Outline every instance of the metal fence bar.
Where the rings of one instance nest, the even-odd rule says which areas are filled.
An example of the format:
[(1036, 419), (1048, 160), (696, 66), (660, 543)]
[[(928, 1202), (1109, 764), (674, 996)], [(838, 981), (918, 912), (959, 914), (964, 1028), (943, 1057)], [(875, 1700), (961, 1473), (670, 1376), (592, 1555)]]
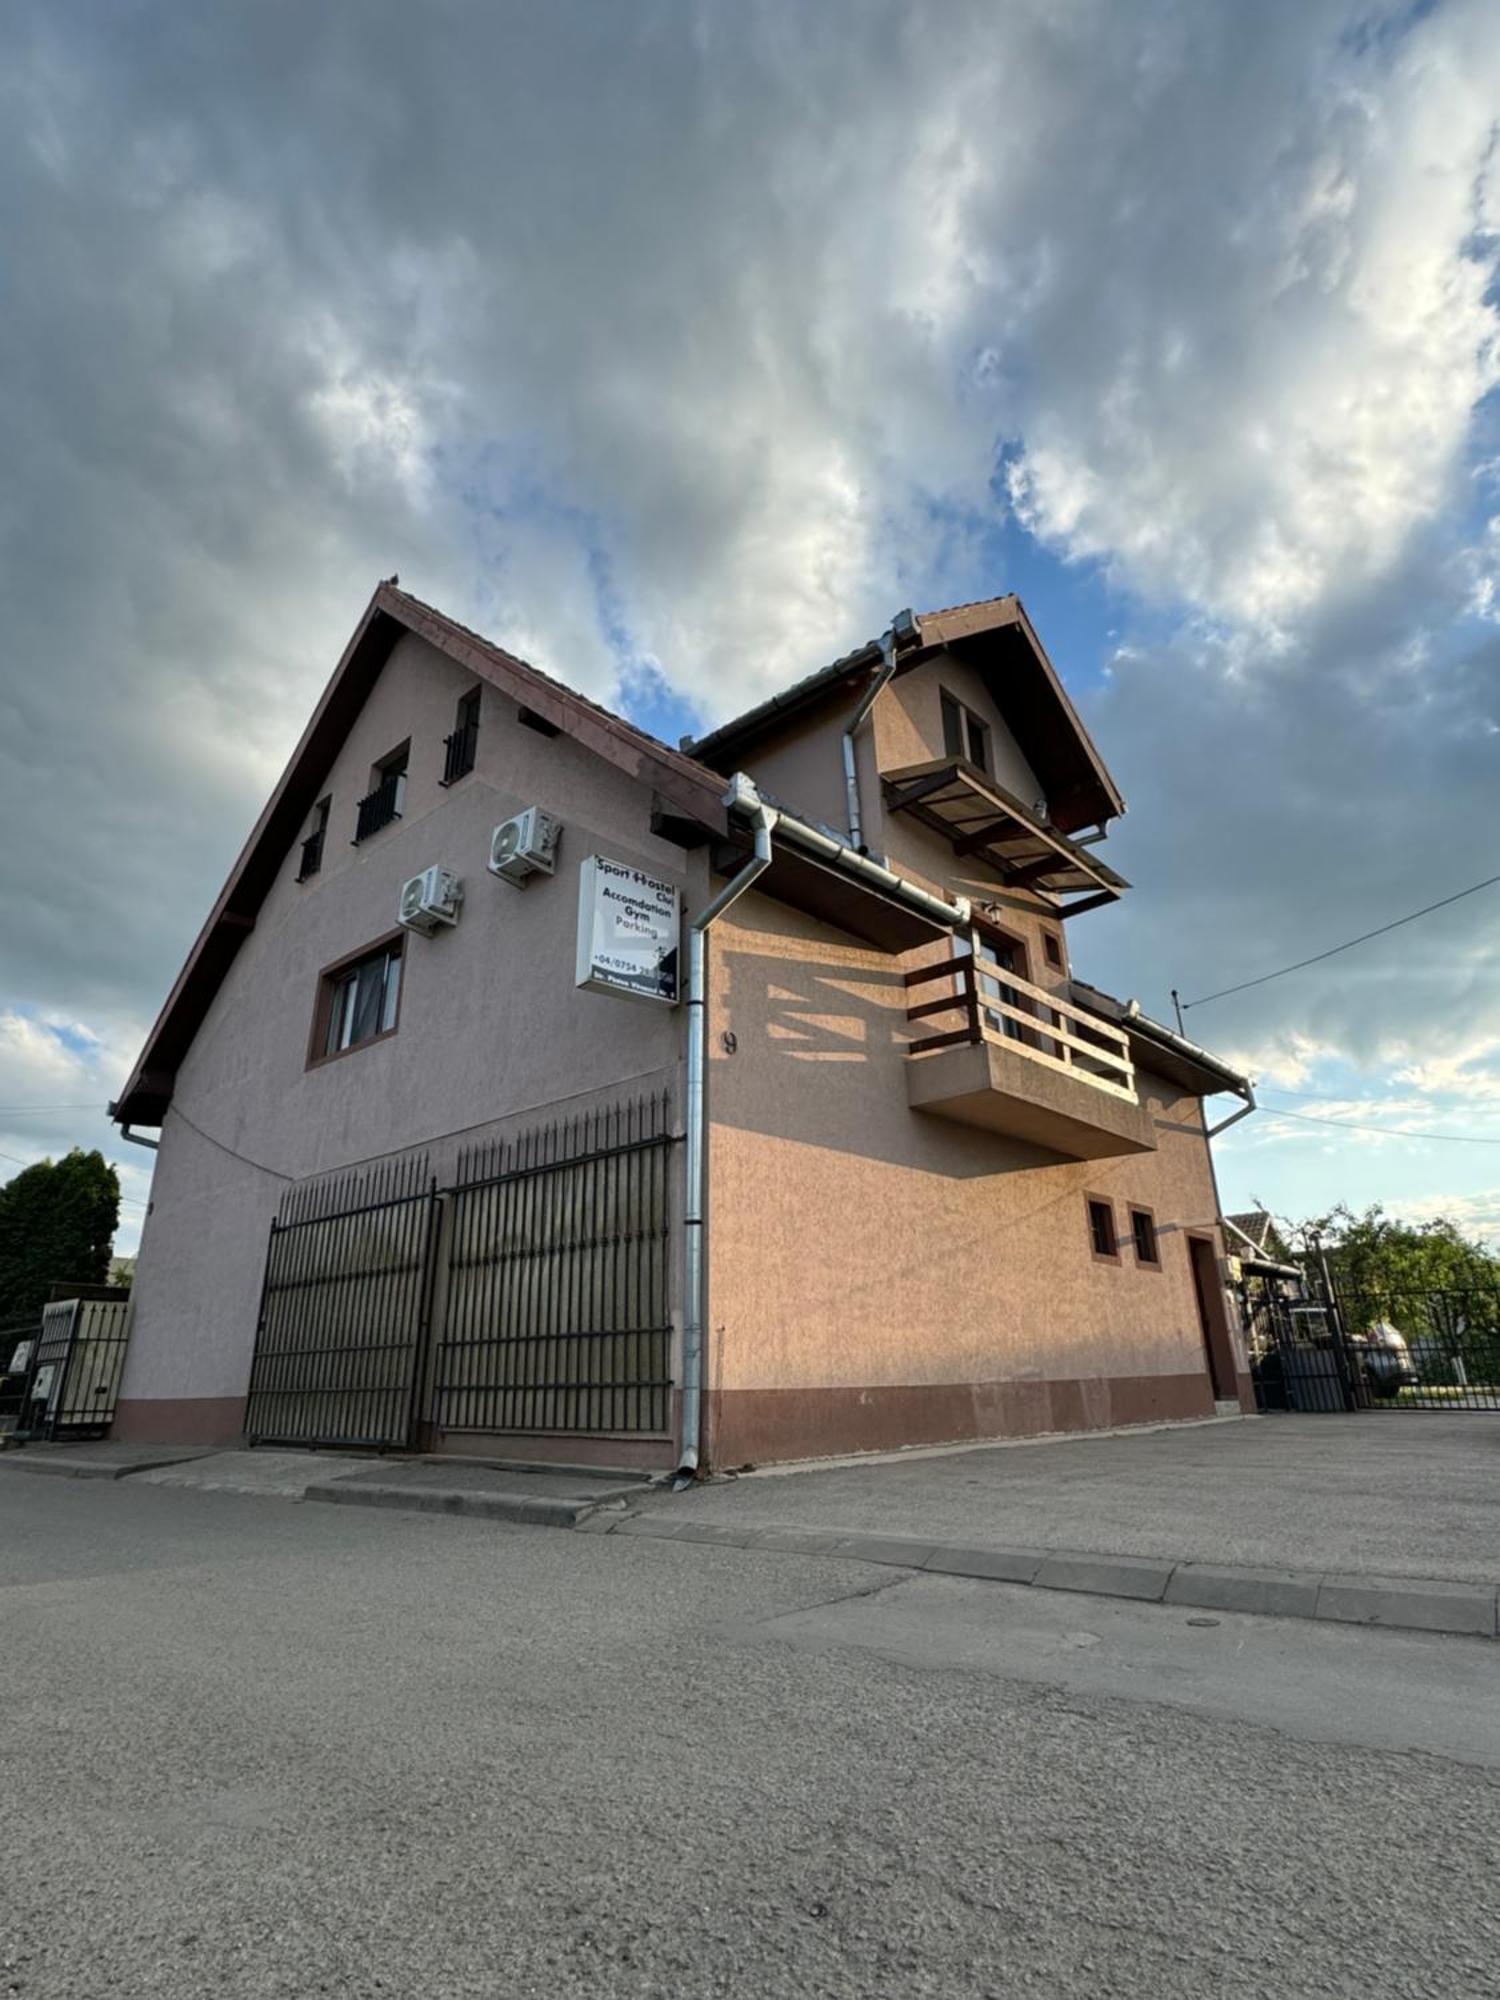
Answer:
[(252, 1442), (402, 1447), (411, 1442), (429, 1330), (441, 1194), (423, 1156), (412, 1156), (291, 1190), (271, 1225), (246, 1418), (246, 1433)]
[(443, 1431), (610, 1433), (664, 1433), (670, 1416), (669, 1230), (668, 1199), (669, 1100), (664, 1092), (574, 1115), (465, 1151), (452, 1189), (445, 1323), (436, 1356), (432, 1416)]

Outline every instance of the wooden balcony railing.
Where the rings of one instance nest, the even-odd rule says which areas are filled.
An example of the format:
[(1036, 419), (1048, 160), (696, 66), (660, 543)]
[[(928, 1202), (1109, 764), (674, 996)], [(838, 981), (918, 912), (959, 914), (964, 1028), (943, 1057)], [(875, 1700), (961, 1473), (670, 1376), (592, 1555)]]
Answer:
[(1063, 998), (985, 960), (963, 954), (906, 974), (907, 989), (918, 989), (942, 980), (953, 990), (908, 1006), (907, 1018), (912, 1023), (952, 1016), (956, 1025), (918, 1037), (908, 1044), (906, 1054), (914, 1059), (935, 1050), (964, 1043), (996, 1042), (1025, 1058), (1065, 1072), (1081, 1082), (1136, 1103), (1133, 1065), (1126, 1035)]

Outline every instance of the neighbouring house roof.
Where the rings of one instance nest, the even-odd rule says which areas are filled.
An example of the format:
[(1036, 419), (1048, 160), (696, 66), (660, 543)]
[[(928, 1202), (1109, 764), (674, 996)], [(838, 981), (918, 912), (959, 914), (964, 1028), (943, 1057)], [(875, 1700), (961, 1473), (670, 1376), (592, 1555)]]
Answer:
[(323, 781), (398, 639), (412, 632), (550, 725), (654, 790), (669, 815), (713, 837), (727, 829), (723, 779), (716, 770), (667, 745), (400, 589), (385, 582), (377, 588), (286, 767), (193, 947), (111, 1115), (121, 1124), (159, 1125), (171, 1098), (176, 1072), (321, 790)]
[(1226, 1220), (1244, 1237), (1248, 1237), (1263, 1256), (1280, 1264), (1287, 1264), (1291, 1253), (1276, 1227), (1274, 1219), (1266, 1210), (1257, 1209), (1226, 1216)]
[[(982, 674), (1018, 745), (1046, 792), (1052, 823), (1066, 833), (1110, 820), (1125, 811), (1125, 802), (1072, 703), (1019, 598), (1012, 594), (917, 615), (920, 643), (901, 655), (898, 672), (906, 672), (942, 651), (952, 651)], [(852, 701), (882, 660), (878, 640), (870, 642), (685, 746), (693, 756), (726, 773), (769, 732), (845, 697)]]
[(1069, 983), (1073, 1002), (1123, 1030), (1131, 1040), (1133, 1061), (1200, 1097), (1227, 1092), (1250, 1098), (1250, 1080), (1209, 1052), (1141, 1013), (1136, 1003), (1122, 1001), (1076, 978)]

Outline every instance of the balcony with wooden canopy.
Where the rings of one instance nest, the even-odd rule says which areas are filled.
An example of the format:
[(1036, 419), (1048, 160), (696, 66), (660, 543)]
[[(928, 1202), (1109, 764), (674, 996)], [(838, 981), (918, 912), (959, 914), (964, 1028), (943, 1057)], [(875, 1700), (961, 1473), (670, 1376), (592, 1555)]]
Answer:
[(1117, 900), (1129, 884), (1083, 844), (1050, 825), (1035, 807), (1026, 806), (979, 766), (963, 758), (951, 756), (883, 774), (886, 811), (904, 814), (947, 839), (958, 857), (973, 858), (994, 871), (1006, 888), (1034, 890), (1051, 899), (1060, 917), (1074, 916)]

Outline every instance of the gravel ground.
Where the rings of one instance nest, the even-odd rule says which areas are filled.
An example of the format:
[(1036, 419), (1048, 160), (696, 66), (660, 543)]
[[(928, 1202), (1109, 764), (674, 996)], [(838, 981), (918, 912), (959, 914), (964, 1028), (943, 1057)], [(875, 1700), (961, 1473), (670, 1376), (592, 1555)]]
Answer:
[(1025, 1547), (1494, 1584), (1500, 1577), (1500, 1414), (1401, 1412), (1337, 1417), (1281, 1417), (883, 1458), (713, 1482), (682, 1496), (660, 1495), (648, 1505), (690, 1509), (704, 1518), (757, 1526), (779, 1524), (912, 1536), (974, 1546)]
[[(0, 1473), (0, 1598), (7, 1690), (0, 1727), (8, 1777), (1, 1989), (27, 1996), (537, 1996), (1193, 1995), (1489, 1995), (1499, 1943), (1490, 1875), (1500, 1824), (1500, 1783), (1480, 1763), (1388, 1748), (1405, 1691), (1471, 1716), (1476, 1756), (1497, 1754), (1487, 1682), (1472, 1695), (1480, 1643), (1242, 1623), (1245, 1648), (1286, 1646), (1286, 1712), (1277, 1725), (1233, 1719), (1236, 1621), (1190, 1630), (1182, 1614), (1055, 1598), (1057, 1631), (1021, 1642), (1027, 1593), (875, 1572), (863, 1565), (196, 1493)], [(1335, 1692), (1360, 1646), (1372, 1744), (1360, 1743), (1361, 1700), (1329, 1742), (1305, 1691)], [(1172, 1646), (1223, 1646), (1222, 1713), (1202, 1661), (1176, 1688)], [(1277, 1715), (1277, 1675), (1257, 1669), (1257, 1716)]]

